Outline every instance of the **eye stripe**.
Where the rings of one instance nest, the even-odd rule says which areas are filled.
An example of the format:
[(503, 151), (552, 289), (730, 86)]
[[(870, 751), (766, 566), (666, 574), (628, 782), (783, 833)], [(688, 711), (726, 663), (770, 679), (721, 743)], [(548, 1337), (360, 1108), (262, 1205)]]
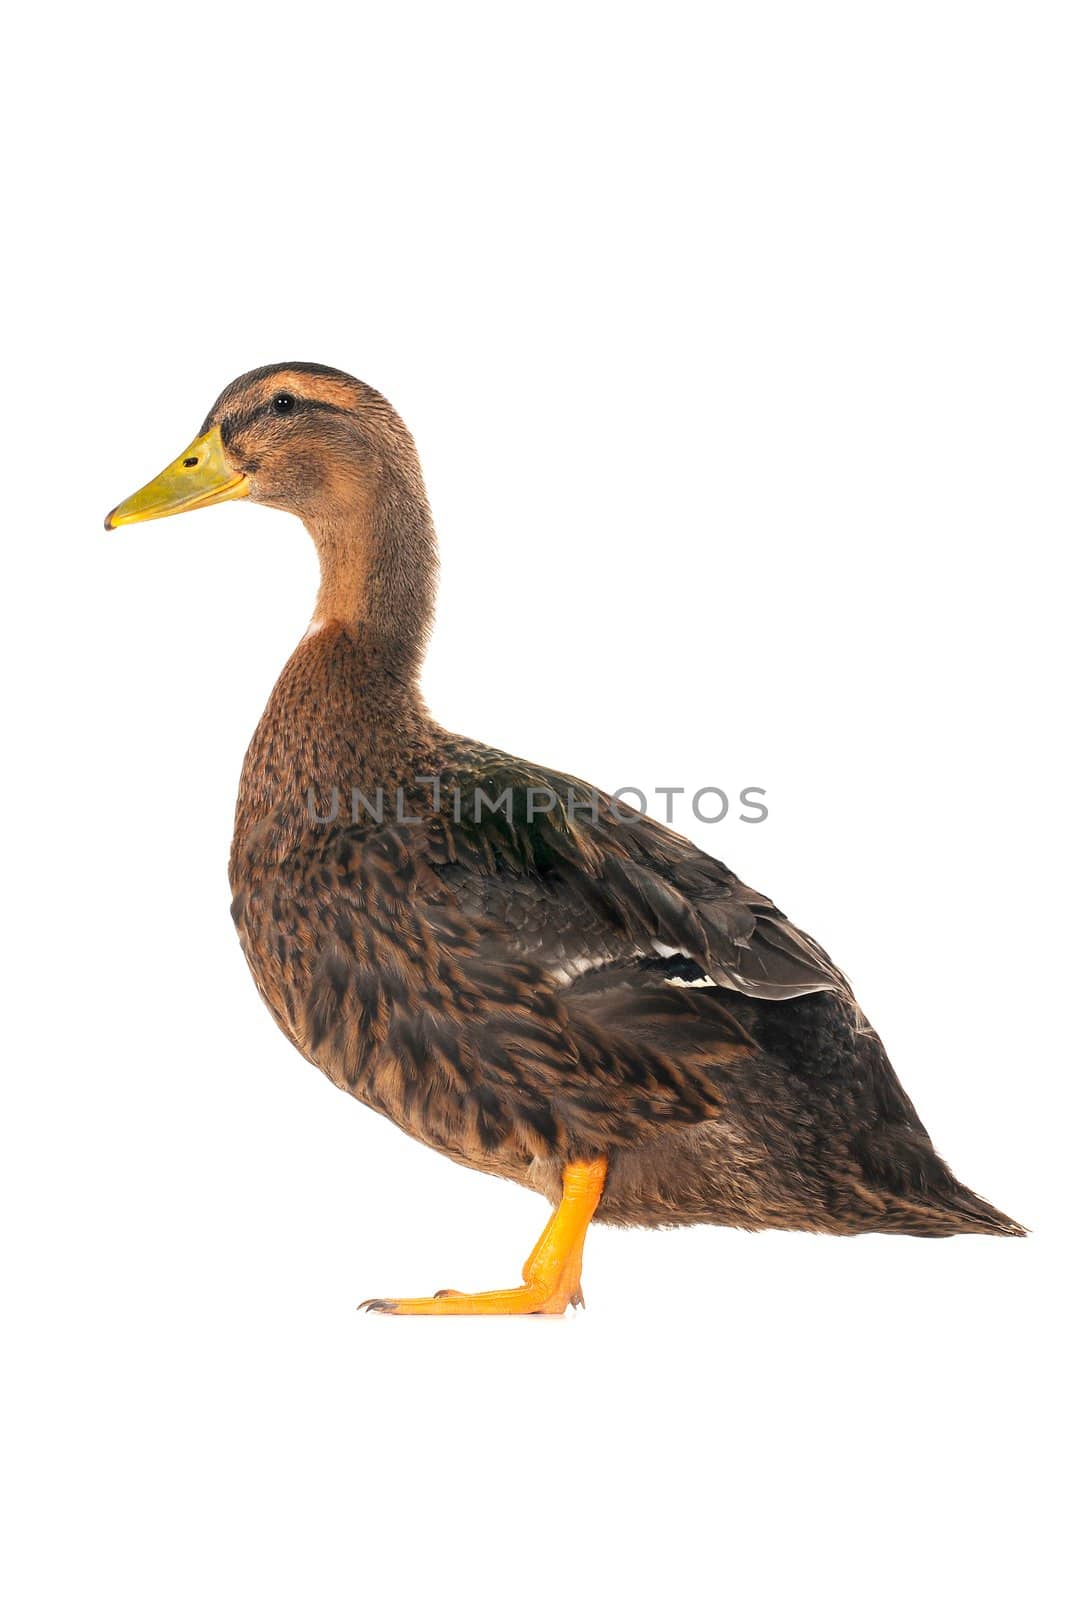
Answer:
[[(244, 430), (262, 419), (279, 415), (274, 411), (272, 399), (250, 410), (221, 419), (220, 426), (224, 441), (228, 443)], [(352, 414), (349, 408), (309, 397), (294, 395), (295, 405), (288, 415), (295, 415), (302, 411), (316, 411), (346, 415)]]
[[(294, 395), (295, 404), (290, 415), (299, 411), (312, 410), (342, 414), (347, 414), (347, 408), (328, 402)], [(273, 409), (273, 398), (257, 407), (240, 420), (245, 424), (278, 414)]]

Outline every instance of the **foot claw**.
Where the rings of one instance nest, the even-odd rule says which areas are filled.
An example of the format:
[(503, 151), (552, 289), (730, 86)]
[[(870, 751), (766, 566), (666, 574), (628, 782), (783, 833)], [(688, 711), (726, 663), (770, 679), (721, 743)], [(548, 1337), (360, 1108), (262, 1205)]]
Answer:
[(397, 1308), (397, 1301), (383, 1298), (374, 1298), (366, 1300), (359, 1305), (358, 1310), (373, 1313), (390, 1314), (395, 1312)]

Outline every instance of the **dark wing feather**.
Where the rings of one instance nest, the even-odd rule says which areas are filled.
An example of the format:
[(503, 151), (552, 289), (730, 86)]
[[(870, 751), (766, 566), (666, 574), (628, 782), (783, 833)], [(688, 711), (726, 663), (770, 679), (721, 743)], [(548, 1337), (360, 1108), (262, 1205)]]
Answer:
[[(502, 925), (528, 956), (562, 968), (678, 951), (693, 961), (716, 983), (758, 998), (785, 999), (826, 989), (852, 996), (847, 981), (815, 941), (793, 925), (773, 904), (684, 837), (568, 775), (528, 766), (486, 748), (470, 744), (446, 779), (445, 792), (461, 798), (429, 823), (431, 860), (462, 904)], [(497, 796), (511, 791), (511, 816), (475, 805), (477, 790)], [(555, 797), (551, 811), (531, 814), (524, 797), (531, 792)]]

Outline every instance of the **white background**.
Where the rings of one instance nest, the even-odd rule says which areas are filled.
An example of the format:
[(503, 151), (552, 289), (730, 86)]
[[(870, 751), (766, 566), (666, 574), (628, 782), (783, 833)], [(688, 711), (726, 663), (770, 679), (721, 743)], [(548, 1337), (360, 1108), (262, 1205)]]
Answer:
[[(6, 1592), (13, 1596), (339, 1597), (368, 1593), (1050, 1596), (1063, 1225), (1059, 661), (1064, 490), (1064, 39), (1057, 5), (924, 4), (61, 7), (7, 24), (4, 337), (5, 1043), (3, 1139)], [(356, 1315), (364, 1296), (510, 1283), (545, 1216), (537, 1197), (450, 1165), (340, 1094), (289, 1048), (258, 1001), (229, 922), (225, 862), (240, 757), (276, 674), (310, 616), (316, 577), (310, 543), (292, 520), (244, 504), (104, 535), (102, 515), (189, 442), (220, 387), (249, 366), (313, 359), (357, 372), (392, 398), (417, 436), (441, 537), (444, 575), (426, 695), (445, 724), (601, 783), (763, 785), (770, 820), (686, 829), (815, 934), (850, 974), (937, 1143), (963, 1179), (1034, 1228), (1023, 1242), (592, 1232), (584, 1279), (589, 1311), (562, 1321), (396, 1322)]]

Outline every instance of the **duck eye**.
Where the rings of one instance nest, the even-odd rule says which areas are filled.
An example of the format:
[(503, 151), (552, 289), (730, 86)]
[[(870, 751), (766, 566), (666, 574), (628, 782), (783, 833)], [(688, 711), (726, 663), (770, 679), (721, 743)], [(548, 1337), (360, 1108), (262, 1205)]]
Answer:
[(274, 412), (278, 414), (284, 414), (291, 411), (295, 404), (295, 399), (290, 393), (280, 393), (273, 398), (272, 404)]

